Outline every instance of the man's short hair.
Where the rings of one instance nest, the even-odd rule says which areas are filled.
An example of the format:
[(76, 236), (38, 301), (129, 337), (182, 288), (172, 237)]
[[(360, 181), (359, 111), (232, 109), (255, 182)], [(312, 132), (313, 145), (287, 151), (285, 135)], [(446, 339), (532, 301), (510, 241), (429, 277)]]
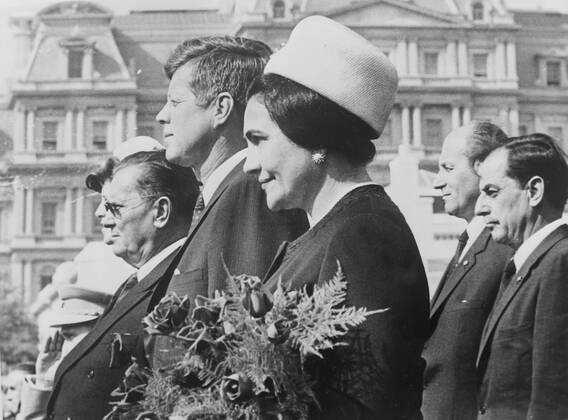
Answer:
[(141, 196), (150, 199), (155, 199), (161, 196), (167, 196), (172, 203), (173, 213), (186, 220), (191, 222), (192, 215), (199, 192), (199, 185), (192, 168), (179, 166), (168, 161), (163, 150), (157, 151), (143, 151), (128, 156), (115, 165), (113, 177), (121, 170), (127, 167), (139, 167), (141, 175), (136, 180), (136, 189)]
[(489, 154), (493, 150), (503, 145), (508, 141), (508, 137), (502, 129), (496, 125), (488, 121), (473, 121), (465, 126), (469, 128), (469, 135), (466, 142), (465, 154), (472, 166), (472, 168), (477, 161), (483, 161)]
[(177, 46), (168, 59), (165, 65), (166, 76), (170, 79), (177, 70), (190, 61), (192, 62), (193, 70), (189, 86), (196, 98), (196, 104), (207, 107), (221, 92), (227, 92), (232, 96), (238, 112), (243, 114), (246, 103), (246, 92), (249, 85), (257, 77), (261, 75), (272, 50), (263, 42), (242, 37), (226, 36), (209, 36), (186, 40)]
[(568, 195), (568, 166), (566, 162), (566, 155), (555, 140), (547, 134), (535, 133), (528, 135), (510, 138), (509, 142), (502, 147), (508, 151), (506, 174), (523, 186), (534, 176), (539, 176), (544, 180), (545, 188), (545, 198), (555, 209), (560, 210), (564, 208)]

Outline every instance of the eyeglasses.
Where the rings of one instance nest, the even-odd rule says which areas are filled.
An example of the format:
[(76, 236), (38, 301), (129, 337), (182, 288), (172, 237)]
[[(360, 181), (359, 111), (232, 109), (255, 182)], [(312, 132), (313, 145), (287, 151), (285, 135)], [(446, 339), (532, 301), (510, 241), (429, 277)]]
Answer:
[(127, 202), (135, 200), (141, 200), (138, 204), (129, 207), (128, 210), (132, 210), (146, 203), (148, 198), (153, 198), (157, 195), (145, 195), (138, 197), (134, 197), (128, 200), (123, 203), (116, 203), (108, 200), (104, 197), (102, 197), (103, 201), (103, 205), (106, 212), (109, 212), (114, 219), (119, 220), (122, 218), (124, 211)]

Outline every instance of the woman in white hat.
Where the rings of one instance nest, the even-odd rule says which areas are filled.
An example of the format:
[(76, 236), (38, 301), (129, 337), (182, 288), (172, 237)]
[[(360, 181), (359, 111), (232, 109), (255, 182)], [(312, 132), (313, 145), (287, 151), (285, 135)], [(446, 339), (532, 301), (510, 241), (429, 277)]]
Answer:
[(372, 140), (380, 135), (393, 105), (398, 79), (395, 68), (376, 47), (344, 26), (318, 15), (302, 20), (293, 31), (287, 44), (269, 60), (263, 77), (250, 86), (243, 130), (248, 144), (248, 155), (244, 170), (257, 176), (265, 192), (268, 205), (272, 210), (299, 208), (307, 212), (311, 227), (302, 237), (282, 248), (267, 276), (267, 284), (273, 291), (279, 279), (288, 290), (325, 282), (332, 278), (339, 262), (348, 281), (347, 304), (371, 309), (390, 308), (387, 312), (371, 316), (360, 329), (350, 334), (350, 345), (327, 354), (325, 360), (310, 366), (318, 381), (316, 394), (320, 407), (314, 408), (310, 418), (333, 419), (420, 419), (423, 365), (420, 356), (428, 329), (428, 294), (426, 276), (414, 238), (400, 211), (380, 186), (372, 183), (365, 165), (374, 158), (375, 150)]

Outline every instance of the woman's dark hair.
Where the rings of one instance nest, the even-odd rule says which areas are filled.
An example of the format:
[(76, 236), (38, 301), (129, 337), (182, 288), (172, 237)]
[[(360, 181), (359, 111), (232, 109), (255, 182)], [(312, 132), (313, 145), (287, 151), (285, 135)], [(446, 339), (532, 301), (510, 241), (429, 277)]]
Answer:
[(508, 164), (506, 174), (523, 186), (534, 176), (539, 176), (545, 181), (545, 197), (554, 208), (560, 210), (564, 208), (568, 195), (568, 166), (566, 160), (566, 155), (554, 139), (546, 134), (536, 133), (528, 135), (510, 138), (509, 142), (503, 146), (508, 152)]
[(298, 83), (279, 75), (273, 74), (267, 74), (256, 79), (249, 87), (247, 94), (247, 100), (256, 95), (260, 96), (271, 118), (285, 135), (294, 143), (306, 149), (311, 150), (323, 149), (340, 154), (355, 164), (364, 164), (370, 162), (374, 157), (376, 150), (371, 140), (376, 137), (374, 130), (365, 122), (357, 116), (316, 92)]

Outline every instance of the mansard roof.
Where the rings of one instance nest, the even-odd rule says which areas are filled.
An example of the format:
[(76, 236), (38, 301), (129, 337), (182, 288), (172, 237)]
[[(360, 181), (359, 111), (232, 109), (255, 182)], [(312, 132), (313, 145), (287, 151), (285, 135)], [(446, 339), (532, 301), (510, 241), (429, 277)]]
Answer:
[(113, 13), (109, 10), (95, 3), (84, 1), (66, 1), (47, 6), (38, 13), (39, 18), (45, 18), (58, 17), (56, 18), (67, 17), (74, 18), (88, 16), (96, 17), (107, 16), (112, 16)]
[(142, 27), (153, 26), (157, 26), (162, 27), (170, 25), (206, 25), (231, 24), (231, 16), (214, 11), (161, 11), (133, 12), (127, 15), (115, 16), (112, 22), (113, 26), (120, 27), (131, 27), (138, 26)]

